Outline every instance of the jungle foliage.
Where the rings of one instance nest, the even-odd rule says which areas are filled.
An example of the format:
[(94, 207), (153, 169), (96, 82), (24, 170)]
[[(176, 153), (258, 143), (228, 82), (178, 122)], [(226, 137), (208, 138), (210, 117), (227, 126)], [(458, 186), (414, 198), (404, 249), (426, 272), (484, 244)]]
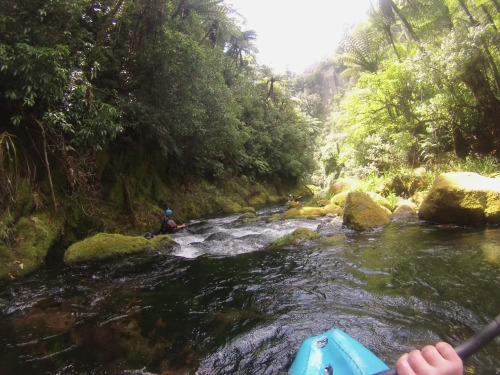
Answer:
[(298, 111), (286, 84), (280, 84), (269, 69), (259, 67), (255, 62), (254, 31), (240, 29), (237, 13), (221, 0), (54, 0), (49, 2), (41, 0), (2, 0), (0, 7), (0, 91), (2, 106), (0, 121), (0, 169), (10, 177), (0, 185), (0, 204), (15, 199), (13, 185), (16, 179), (28, 177), (34, 181), (42, 181), (57, 210), (57, 190), (73, 193), (77, 191), (87, 195), (98, 194), (103, 163), (111, 163), (125, 153), (139, 152), (152, 154), (164, 178), (171, 176), (197, 176), (214, 180), (243, 175), (260, 180), (296, 181), (314, 169), (312, 153), (315, 131), (309, 119)]
[(350, 82), (348, 88), (337, 96), (338, 102), (330, 117), (330, 125), (325, 134), (321, 157), (328, 173), (339, 174), (347, 169), (356, 170), (362, 175), (395, 169), (449, 163), (449, 156), (464, 160), (495, 156), (500, 146), (500, 32), (500, 4), (497, 0), (375, 0), (368, 18), (347, 34), (333, 61), (340, 67), (340, 76)]

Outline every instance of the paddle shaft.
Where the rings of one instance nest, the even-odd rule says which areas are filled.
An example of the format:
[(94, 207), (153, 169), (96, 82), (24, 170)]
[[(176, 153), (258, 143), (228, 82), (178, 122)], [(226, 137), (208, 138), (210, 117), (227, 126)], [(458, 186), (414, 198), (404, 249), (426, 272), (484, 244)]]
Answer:
[(177, 217), (174, 213), (172, 213), (173, 217), (179, 222), (181, 223), (179, 224), (184, 224), (184, 222)]
[[(184, 222), (178, 218), (172, 210), (172, 215), (174, 218), (176, 220), (182, 224), (184, 224)], [(164, 200), (160, 200), (160, 202), (164, 207), (165, 208), (169, 208), (169, 206)]]
[[(455, 347), (455, 350), (461, 359), (464, 360), (479, 350), (483, 347), (494, 338), (500, 334), (500, 314), (495, 319), (488, 324), (470, 338), (461, 344)], [(391, 369), (387, 370), (372, 375), (397, 375), (397, 372), (395, 368)]]

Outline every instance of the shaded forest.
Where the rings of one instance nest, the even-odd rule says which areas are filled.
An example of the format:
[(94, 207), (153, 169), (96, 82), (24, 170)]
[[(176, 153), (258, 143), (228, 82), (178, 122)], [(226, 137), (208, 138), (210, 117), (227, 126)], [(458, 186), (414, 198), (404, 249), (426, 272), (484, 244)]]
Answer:
[[(57, 209), (57, 196), (61, 190), (68, 194), (94, 195), (106, 188), (106, 179), (124, 179), (142, 167), (145, 180), (152, 169), (166, 184), (170, 180), (186, 182), (195, 176), (214, 181), (243, 176), (261, 181), (281, 181), (292, 185), (314, 168), (313, 153), (315, 131), (307, 117), (297, 110), (285, 85), (278, 85), (268, 68), (258, 66), (255, 61), (254, 31), (240, 29), (235, 12), (220, 0), (114, 0), (106, 1), (70, 0), (42, 1), (20, 1), (2, 0), (0, 12), (0, 91), (2, 96), (0, 169), (3, 176), (0, 193), (3, 206), (15, 197), (15, 191), (21, 178), (44, 185), (40, 192)], [(144, 163), (154, 165), (149, 171)]]

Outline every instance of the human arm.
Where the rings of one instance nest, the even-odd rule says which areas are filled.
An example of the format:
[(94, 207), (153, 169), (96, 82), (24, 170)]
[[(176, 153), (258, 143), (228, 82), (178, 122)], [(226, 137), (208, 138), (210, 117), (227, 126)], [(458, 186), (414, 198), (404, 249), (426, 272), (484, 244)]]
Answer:
[(403, 375), (463, 375), (463, 364), (461, 359), (455, 351), (452, 346), (444, 342), (440, 342), (434, 346), (429, 345), (420, 350), (416, 350), (406, 354), (399, 358), (396, 365), (397, 375)]

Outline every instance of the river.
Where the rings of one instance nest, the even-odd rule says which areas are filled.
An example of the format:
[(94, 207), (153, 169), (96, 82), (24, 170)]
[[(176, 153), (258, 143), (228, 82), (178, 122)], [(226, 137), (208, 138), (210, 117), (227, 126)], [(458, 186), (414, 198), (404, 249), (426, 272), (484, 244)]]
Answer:
[[(245, 222), (238, 214), (190, 222), (188, 231), (174, 235), (177, 245), (170, 252), (150, 252), (102, 263), (89, 263), (69, 267), (53, 266), (0, 286), (0, 371), (2, 375), (27, 374), (75, 375), (154, 374), (174, 375), (183, 374), (285, 374), (303, 339), (333, 328), (344, 330), (391, 366), (402, 353), (442, 340), (458, 345), (500, 312), (500, 228), (476, 229), (433, 225), (423, 222), (393, 223), (383, 230), (359, 233), (343, 228), (339, 219), (268, 221), (270, 215), (282, 211), (284, 207), (268, 207), (258, 211), (259, 222)], [(500, 373), (500, 342), (498, 338), (466, 362), (469, 374), (491, 375)], [(322, 240), (270, 252), (266, 247), (272, 240), (291, 232), (298, 226), (318, 230)]]

